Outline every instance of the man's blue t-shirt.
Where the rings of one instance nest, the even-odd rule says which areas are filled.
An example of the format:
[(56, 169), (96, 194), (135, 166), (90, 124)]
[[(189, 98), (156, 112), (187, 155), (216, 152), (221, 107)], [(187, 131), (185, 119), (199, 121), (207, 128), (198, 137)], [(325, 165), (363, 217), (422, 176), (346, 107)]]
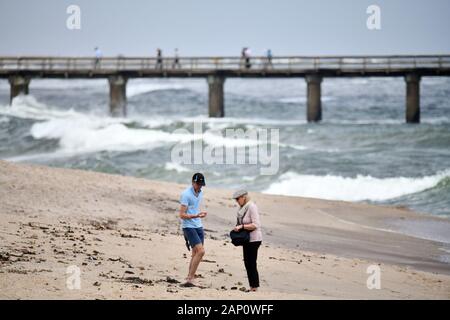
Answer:
[[(186, 214), (193, 215), (200, 213), (200, 203), (202, 199), (203, 193), (201, 190), (196, 197), (193, 185), (184, 190), (181, 195), (180, 200), (180, 204), (187, 206)], [(199, 228), (203, 227), (202, 224), (201, 218), (194, 218), (192, 219), (182, 219), (182, 228)]]

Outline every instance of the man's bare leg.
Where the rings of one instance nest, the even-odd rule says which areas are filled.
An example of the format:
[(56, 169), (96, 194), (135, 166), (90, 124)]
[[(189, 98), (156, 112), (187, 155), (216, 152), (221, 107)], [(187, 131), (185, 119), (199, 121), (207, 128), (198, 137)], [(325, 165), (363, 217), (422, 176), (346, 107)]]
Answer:
[[(197, 244), (193, 249), (193, 254), (189, 268), (188, 280), (186, 281), (191, 282), (194, 280), (195, 276), (195, 272), (196, 272), (200, 262), (202, 259), (205, 253), (205, 251), (202, 244)], [(194, 255), (194, 251), (195, 249), (195, 253)]]
[(190, 271), (192, 267), (192, 262), (194, 257), (196, 253), (196, 247), (192, 248), (190, 263), (189, 264), (188, 275), (186, 279), (187, 280), (189, 281), (190, 280), (189, 277)]

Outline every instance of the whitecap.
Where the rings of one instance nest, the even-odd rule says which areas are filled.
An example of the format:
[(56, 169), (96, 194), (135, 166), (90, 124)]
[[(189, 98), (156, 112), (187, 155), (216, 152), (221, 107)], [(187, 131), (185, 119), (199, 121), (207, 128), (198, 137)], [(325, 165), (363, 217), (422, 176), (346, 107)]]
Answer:
[(315, 175), (304, 175), (293, 172), (288, 172), (281, 175), (279, 181), (273, 183), (263, 192), (265, 193), (316, 198), (332, 200), (355, 201), (362, 201), (366, 200), (377, 201), (383, 201), (423, 191), (434, 187), (443, 179), (450, 176), (450, 169), (429, 176), (419, 177), (402, 177), (378, 178), (366, 175), (358, 175), (355, 177), (347, 177), (332, 175), (319, 176)]
[(167, 162), (164, 167), (165, 170), (170, 171), (175, 171), (179, 173), (187, 172), (191, 171), (191, 170), (177, 163), (171, 162)]

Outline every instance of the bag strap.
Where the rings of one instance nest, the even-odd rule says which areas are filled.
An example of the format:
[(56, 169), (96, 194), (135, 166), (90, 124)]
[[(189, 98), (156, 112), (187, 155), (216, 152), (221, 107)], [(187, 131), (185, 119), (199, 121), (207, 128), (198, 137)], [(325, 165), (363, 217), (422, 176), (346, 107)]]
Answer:
[(243, 220), (249, 209), (248, 207), (241, 219), (241, 223), (240, 223), (238, 218), (237, 217), (237, 222), (236, 227), (238, 225), (242, 225), (243, 224)]

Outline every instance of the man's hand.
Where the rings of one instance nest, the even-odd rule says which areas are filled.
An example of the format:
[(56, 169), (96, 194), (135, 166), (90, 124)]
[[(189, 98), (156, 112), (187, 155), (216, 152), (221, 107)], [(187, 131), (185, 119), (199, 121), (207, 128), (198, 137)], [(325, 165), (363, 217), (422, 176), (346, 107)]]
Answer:
[(199, 218), (203, 218), (206, 217), (207, 213), (208, 212), (200, 212), (198, 215)]

